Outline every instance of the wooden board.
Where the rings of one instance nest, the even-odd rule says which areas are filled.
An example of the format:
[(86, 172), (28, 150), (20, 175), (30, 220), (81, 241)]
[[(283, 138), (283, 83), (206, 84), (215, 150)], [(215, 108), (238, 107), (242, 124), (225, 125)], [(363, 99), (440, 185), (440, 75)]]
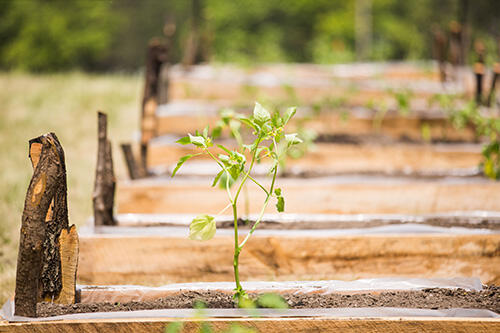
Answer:
[[(384, 173), (389, 174), (416, 173), (443, 174), (461, 169), (472, 169), (477, 168), (482, 159), (480, 146), (462, 145), (413, 145), (409, 144), (389, 145), (363, 145), (318, 143), (302, 157), (298, 159), (289, 158), (286, 165), (293, 170), (323, 174), (348, 173)], [(151, 144), (149, 150), (149, 156), (148, 165), (152, 167), (167, 166), (172, 170), (181, 156), (198, 152), (196, 148), (175, 144)], [(192, 159), (179, 170), (179, 175), (186, 174), (183, 170), (194, 162), (212, 162), (206, 154)], [(213, 152), (218, 152), (216, 147)]]
[[(285, 213), (328, 213), (335, 214), (380, 213), (421, 214), (479, 210), (494, 211), (499, 210), (500, 194), (500, 183), (481, 179), (475, 181), (455, 179), (439, 181), (413, 179), (402, 179), (387, 177), (332, 177), (328, 178), (294, 179), (287, 178), (277, 180), (277, 186), (283, 188), (285, 203)], [(165, 178), (122, 182), (118, 184), (117, 199), (119, 213), (169, 213), (215, 214), (227, 205), (228, 201), (226, 191), (210, 187), (211, 179), (173, 179)], [(258, 213), (265, 196), (264, 192), (252, 183), (248, 183), (249, 213)], [(276, 213), (273, 200), (268, 207), (267, 212)], [(239, 202), (239, 210), (243, 213), (244, 197)]]
[[(403, 277), (479, 277), (484, 284), (500, 284), (500, 235), (378, 235), (356, 236), (259, 236), (258, 230), (245, 246), (240, 258), (240, 274), (242, 280), (322, 280), (327, 279), (350, 280), (365, 278), (396, 276)], [(203, 242), (187, 240), (188, 227), (185, 236), (167, 236), (95, 235), (79, 236), (81, 245), (78, 278), (79, 284), (126, 284), (159, 285), (178, 282), (229, 281), (233, 280), (232, 259), (234, 240), (229, 236), (217, 236), (209, 241)]]
[[(232, 324), (238, 324), (239, 326), (251, 328), (261, 333), (290, 332), (345, 332), (359, 333), (365, 332), (396, 333), (403, 332), (415, 333), (468, 332), (472, 333), (489, 332), (498, 332), (500, 328), (500, 320), (488, 318), (430, 318), (426, 317), (416, 318), (369, 318), (365, 319), (353, 318), (322, 318), (306, 317), (304, 318), (212, 318), (203, 320), (210, 323), (214, 332), (221, 332), (230, 328)], [(20, 333), (84, 333), (91, 332), (138, 333), (163, 332), (166, 326), (174, 322), (181, 321), (185, 324), (182, 332), (199, 332), (201, 320), (191, 319), (160, 318), (156, 319), (146, 318), (139, 318), (135, 319), (112, 319), (19, 323), (8, 324), (0, 322), (0, 331), (7, 333), (13, 332)]]

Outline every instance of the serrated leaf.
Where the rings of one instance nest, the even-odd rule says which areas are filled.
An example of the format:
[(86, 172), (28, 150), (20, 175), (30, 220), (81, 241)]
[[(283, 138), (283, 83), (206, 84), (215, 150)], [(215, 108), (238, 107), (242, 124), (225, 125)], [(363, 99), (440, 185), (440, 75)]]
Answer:
[(177, 172), (182, 165), (189, 159), (194, 156), (193, 154), (189, 154), (180, 158), (177, 164), (172, 173), (171, 177), (174, 177)]
[(276, 195), (277, 196), (281, 196), (282, 191), (281, 188), (276, 188), (274, 191), (274, 192)]
[(192, 220), (190, 226), (190, 231), (189, 238), (193, 240), (208, 240), (214, 237), (216, 230), (216, 225), (214, 217), (210, 216), (206, 214), (201, 214), (203, 215), (199, 215)]
[(188, 136), (184, 136), (186, 137), (183, 137), (176, 141), (176, 143), (183, 144), (181, 145), (186, 145), (191, 143), (190, 137)]
[(272, 118), (270, 114), (260, 103), (256, 102), (255, 105), (253, 112), (253, 116), (255, 121), (259, 124), (263, 124)]
[(299, 138), (297, 133), (292, 133), (294, 134), (285, 134), (285, 139), (289, 146), (292, 145), (302, 143), (303, 141)]
[(283, 298), (283, 297), (278, 294), (272, 293), (265, 293), (258, 297), (257, 301), (257, 305), (262, 308), (284, 309), (288, 308), (288, 304), (286, 302)]
[(205, 143), (205, 139), (203, 136), (199, 136), (199, 135), (194, 136), (190, 134), (188, 134), (189, 138), (191, 143), (199, 147), (203, 147), (207, 145)]
[(224, 172), (224, 170), (221, 170), (216, 176), (213, 181), (213, 182), (211, 186), (214, 187), (215, 187), (220, 178)]
[(203, 131), (203, 135), (201, 135), (205, 138), (209, 137), (208, 136), (209, 128), (208, 124), (204, 129)]

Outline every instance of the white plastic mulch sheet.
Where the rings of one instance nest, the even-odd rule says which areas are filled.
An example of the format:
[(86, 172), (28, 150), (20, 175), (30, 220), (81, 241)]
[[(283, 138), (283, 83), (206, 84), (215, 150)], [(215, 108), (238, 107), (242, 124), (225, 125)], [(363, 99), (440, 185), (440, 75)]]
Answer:
[[(248, 292), (312, 293), (365, 292), (387, 290), (419, 290), (429, 288), (436, 288), (461, 289), (480, 291), (482, 287), (480, 280), (475, 278), (426, 279), (409, 278), (381, 278), (377, 279), (364, 279), (353, 281), (304, 281), (282, 282), (248, 282), (242, 284)], [(488, 310), (478, 309), (447, 309), (439, 310), (379, 307), (377, 308), (339, 308), (317, 309), (289, 309), (285, 310), (265, 309), (246, 310), (242, 309), (208, 309), (202, 314), (207, 317), (246, 317), (250, 316), (271, 317), (364, 317), (467, 317), (500, 318), (498, 314)], [(231, 293), (234, 287), (234, 282), (213, 282), (211, 283), (188, 283), (172, 284), (159, 287), (148, 287), (127, 285), (123, 286), (80, 286), (82, 297), (82, 302), (119, 302), (148, 300), (181, 292), (185, 290), (215, 290)], [(0, 315), (7, 320), (12, 322), (21, 321), (76, 320), (86, 319), (169, 318), (191, 318), (199, 314), (196, 309), (178, 309), (148, 310), (121, 312), (105, 312), (64, 315), (47, 318), (31, 318), (15, 316), (13, 300), (9, 300), (0, 311)]]

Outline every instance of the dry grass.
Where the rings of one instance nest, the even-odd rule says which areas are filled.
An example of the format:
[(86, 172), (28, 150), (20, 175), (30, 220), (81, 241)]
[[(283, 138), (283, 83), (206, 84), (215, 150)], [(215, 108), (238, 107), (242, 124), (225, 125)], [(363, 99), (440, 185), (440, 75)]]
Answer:
[(81, 226), (92, 213), (91, 195), (94, 178), (97, 140), (96, 135), (97, 109), (108, 113), (109, 134), (114, 146), (113, 151), (116, 171), (119, 177), (124, 176), (125, 172), (123, 160), (118, 146), (120, 142), (131, 140), (133, 132), (138, 130), (139, 106), (142, 84), (142, 77), (138, 75), (92, 75), (80, 73), (69, 73), (50, 75), (33, 75), (18, 73), (0, 73), (0, 158), (1, 164), (0, 183), (2, 187), (0, 191), (0, 215), (3, 219), (0, 223), (0, 305), (13, 294), (18, 241), (24, 198), (32, 172), (27, 149), (28, 140), (47, 132), (51, 131), (57, 134), (65, 150), (68, 176), (69, 213), (70, 223)]

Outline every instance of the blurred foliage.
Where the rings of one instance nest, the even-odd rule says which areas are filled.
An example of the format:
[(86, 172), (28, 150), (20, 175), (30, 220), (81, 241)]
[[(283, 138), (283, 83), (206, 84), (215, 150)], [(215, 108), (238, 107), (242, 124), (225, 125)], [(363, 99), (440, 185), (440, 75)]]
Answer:
[[(90, 70), (105, 70), (116, 69), (135, 70), (143, 65), (146, 45), (151, 37), (164, 35), (166, 23), (177, 28), (172, 38), (172, 60), (178, 63), (182, 58), (182, 51), (191, 26), (191, 0), (0, 0), (0, 67), (6, 69), (23, 69), (33, 71), (49, 71), (79, 68)], [(200, 0), (204, 21), (199, 24), (206, 57), (217, 61), (247, 63), (276, 61), (334, 63), (355, 60), (355, 16), (356, 0)], [(500, 34), (500, 1), (434, 0), (403, 1), (393, 0), (372, 0), (372, 46), (370, 60), (426, 59), (431, 57), (432, 43), (432, 29), (439, 26), (445, 32), (452, 20), (461, 20), (463, 5), (468, 2), (467, 17), (471, 27), (471, 39), (481, 38), (488, 49), (487, 60), (491, 62), (497, 59), (498, 38)], [(475, 61), (471, 51), (468, 61)]]

